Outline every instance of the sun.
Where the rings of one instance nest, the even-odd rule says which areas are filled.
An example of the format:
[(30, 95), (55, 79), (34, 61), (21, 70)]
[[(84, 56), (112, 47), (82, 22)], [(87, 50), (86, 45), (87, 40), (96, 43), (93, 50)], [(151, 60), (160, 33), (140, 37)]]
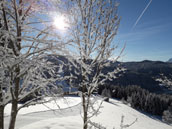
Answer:
[(54, 23), (53, 23), (56, 28), (60, 30), (64, 30), (63, 31), (67, 29), (68, 26), (69, 28), (69, 26), (66, 21), (66, 18), (62, 15), (60, 16), (56, 16), (54, 19)]

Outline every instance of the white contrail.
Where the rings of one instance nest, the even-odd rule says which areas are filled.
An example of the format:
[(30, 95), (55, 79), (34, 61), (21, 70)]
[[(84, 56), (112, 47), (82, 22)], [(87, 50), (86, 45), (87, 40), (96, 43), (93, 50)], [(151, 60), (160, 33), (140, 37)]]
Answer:
[(136, 21), (132, 28), (133, 30), (137, 24), (140, 20), (142, 16), (143, 16), (147, 9), (150, 5), (152, 1), (153, 0), (150, 0), (146, 7), (145, 8), (142, 12), (141, 14)]

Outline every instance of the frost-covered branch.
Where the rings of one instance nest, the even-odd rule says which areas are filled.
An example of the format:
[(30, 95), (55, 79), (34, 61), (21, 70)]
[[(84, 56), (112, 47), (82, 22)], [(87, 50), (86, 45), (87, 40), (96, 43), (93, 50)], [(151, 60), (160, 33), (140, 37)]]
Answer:
[(172, 75), (169, 75), (168, 77), (162, 74), (160, 74), (160, 77), (154, 79), (161, 84), (159, 85), (170, 89), (171, 91), (172, 89)]
[[(69, 46), (74, 53), (70, 54), (75, 58), (75, 65), (73, 65), (74, 69), (70, 76), (68, 77), (72, 82), (75, 75), (77, 77), (77, 81), (76, 85), (80, 88), (81, 92), (82, 103), (83, 109), (83, 119), (84, 125), (83, 129), (87, 129), (87, 125), (90, 117), (91, 117), (97, 114), (100, 108), (94, 109), (94, 103), (92, 94), (97, 90), (99, 86), (104, 84), (108, 81), (118, 77), (120, 72), (124, 70), (117, 65), (117, 66), (109, 71), (105, 71), (111, 64), (111, 62), (115, 63), (121, 56), (124, 49), (123, 48), (118, 55), (114, 56), (114, 52), (118, 46), (114, 43), (114, 39), (117, 33), (118, 27), (119, 27), (120, 19), (117, 13), (117, 9), (119, 4), (113, 0), (72, 0), (68, 3), (71, 5), (67, 12), (69, 17), (70, 25), (69, 34), (71, 35), (65, 40), (70, 43)], [(111, 61), (110, 60), (112, 56), (116, 58)]]
[[(4, 109), (4, 106), (10, 102), (12, 103), (11, 119), (9, 129), (14, 129), (16, 117), (18, 110), (24, 107), (36, 102), (35, 100), (48, 96), (57, 94), (58, 95), (62, 93), (58, 92), (54, 92), (59, 90), (59, 87), (55, 83), (59, 78), (61, 73), (57, 71), (61, 69), (62, 66), (59, 62), (59, 65), (55, 67), (48, 59), (50, 55), (59, 55), (67, 54), (65, 47), (67, 43), (64, 43), (61, 37), (52, 23), (53, 21), (49, 22), (45, 19), (50, 19), (49, 15), (55, 11), (61, 11), (56, 7), (61, 2), (58, 0), (54, 1), (50, 0), (46, 4), (45, 1), (39, 0), (1, 0), (0, 3), (0, 104)], [(29, 97), (34, 97), (25, 103), (22, 107), (18, 108), (18, 103)], [(54, 8), (48, 8), (49, 4), (54, 4)]]

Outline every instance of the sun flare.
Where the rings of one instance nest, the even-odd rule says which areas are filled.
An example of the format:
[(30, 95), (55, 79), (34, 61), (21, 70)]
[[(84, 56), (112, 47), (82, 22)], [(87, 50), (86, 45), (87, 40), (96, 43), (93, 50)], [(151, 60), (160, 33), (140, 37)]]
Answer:
[(62, 30), (66, 30), (69, 25), (66, 23), (66, 18), (63, 16), (56, 16), (54, 19), (54, 25), (57, 29)]

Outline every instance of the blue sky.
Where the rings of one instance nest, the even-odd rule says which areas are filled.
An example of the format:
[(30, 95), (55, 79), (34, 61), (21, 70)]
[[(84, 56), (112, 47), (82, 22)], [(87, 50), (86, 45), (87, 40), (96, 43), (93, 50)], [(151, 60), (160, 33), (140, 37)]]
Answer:
[(152, 2), (147, 9), (137, 24), (132, 30), (132, 28), (140, 15), (150, 1), (151, 0), (118, 0), (120, 3), (119, 10), (119, 14), (122, 18), (119, 29), (118, 34), (116, 37), (115, 42), (119, 43), (121, 48), (125, 42), (126, 44), (126, 48), (124, 52), (124, 56), (122, 58), (123, 61), (131, 61), (152, 60), (157, 60), (166, 61), (170, 58), (172, 58), (172, 0), (152, 0)]

